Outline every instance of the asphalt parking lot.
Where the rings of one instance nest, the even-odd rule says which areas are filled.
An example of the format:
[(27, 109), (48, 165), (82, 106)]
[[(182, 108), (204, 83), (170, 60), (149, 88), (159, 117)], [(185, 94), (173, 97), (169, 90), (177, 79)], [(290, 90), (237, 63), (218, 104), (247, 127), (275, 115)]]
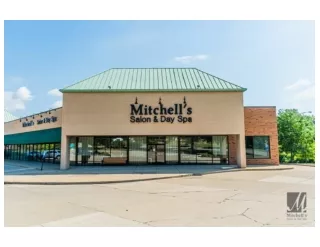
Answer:
[[(4, 220), (5, 226), (141, 226), (233, 226), (314, 226), (315, 218), (315, 168), (298, 166), (294, 170), (272, 171), (255, 171), (233, 172), (169, 179), (139, 182), (92, 185), (4, 185)], [(287, 216), (287, 192), (307, 192), (307, 206), (305, 219)], [(6, 167), (10, 170), (14, 168)]]

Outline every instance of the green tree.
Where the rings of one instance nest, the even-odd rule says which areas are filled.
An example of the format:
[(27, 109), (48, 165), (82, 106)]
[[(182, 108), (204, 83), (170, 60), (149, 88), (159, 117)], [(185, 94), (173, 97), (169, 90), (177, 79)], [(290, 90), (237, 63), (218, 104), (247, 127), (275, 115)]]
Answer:
[(290, 153), (290, 162), (294, 162), (296, 155), (300, 155), (301, 158), (305, 161), (310, 160), (314, 160), (314, 149), (315, 135), (314, 116), (307, 116), (300, 113), (295, 109), (283, 109), (279, 110), (278, 117), (278, 129), (280, 152)]

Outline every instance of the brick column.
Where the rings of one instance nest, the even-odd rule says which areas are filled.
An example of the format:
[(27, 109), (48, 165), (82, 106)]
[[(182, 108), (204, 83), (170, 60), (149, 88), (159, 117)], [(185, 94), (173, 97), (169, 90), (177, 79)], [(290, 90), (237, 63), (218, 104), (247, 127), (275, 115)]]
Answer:
[(236, 135), (229, 135), (228, 138), (229, 157), (229, 164), (232, 165), (236, 165), (237, 163), (237, 150), (236, 139)]

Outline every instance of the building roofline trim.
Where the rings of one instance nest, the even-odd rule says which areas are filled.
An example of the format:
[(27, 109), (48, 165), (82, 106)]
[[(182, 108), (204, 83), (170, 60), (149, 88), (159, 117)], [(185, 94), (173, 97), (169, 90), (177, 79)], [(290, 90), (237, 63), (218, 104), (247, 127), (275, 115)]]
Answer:
[(60, 89), (59, 91), (63, 93), (114, 93), (138, 93), (136, 92), (143, 93), (155, 93), (160, 92), (158, 93), (165, 92), (244, 92), (248, 89), (244, 88), (240, 88), (242, 89), (224, 89), (226, 90), (220, 89), (219, 90), (213, 89), (161, 89), (163, 90), (155, 89), (146, 90), (144, 89), (131, 89), (133, 90), (127, 89), (122, 90), (118, 89), (102, 89), (90, 90), (82, 89), (84, 90), (79, 89), (75, 89), (71, 90), (71, 89), (66, 90)]
[(25, 118), (31, 117), (35, 115), (37, 115), (51, 111), (54, 111), (58, 109), (62, 108), (64, 107), (60, 107), (56, 108), (48, 109), (48, 110), (36, 113), (26, 116), (21, 117), (17, 117), (17, 119), (10, 121), (4, 123), (7, 123), (19, 120)]
[(244, 106), (244, 108), (276, 108), (276, 106)]

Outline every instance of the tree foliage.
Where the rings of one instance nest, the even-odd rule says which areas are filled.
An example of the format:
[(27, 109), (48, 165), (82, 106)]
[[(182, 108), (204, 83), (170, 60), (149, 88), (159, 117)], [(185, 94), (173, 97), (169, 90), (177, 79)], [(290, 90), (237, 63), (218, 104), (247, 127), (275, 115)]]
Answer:
[(315, 116), (305, 115), (300, 113), (295, 109), (283, 109), (278, 111), (278, 128), (279, 140), (280, 154), (282, 154), (279, 161), (284, 162), (280, 159), (290, 154), (290, 162), (293, 162), (297, 159), (306, 162), (310, 161), (314, 163), (315, 153)]

